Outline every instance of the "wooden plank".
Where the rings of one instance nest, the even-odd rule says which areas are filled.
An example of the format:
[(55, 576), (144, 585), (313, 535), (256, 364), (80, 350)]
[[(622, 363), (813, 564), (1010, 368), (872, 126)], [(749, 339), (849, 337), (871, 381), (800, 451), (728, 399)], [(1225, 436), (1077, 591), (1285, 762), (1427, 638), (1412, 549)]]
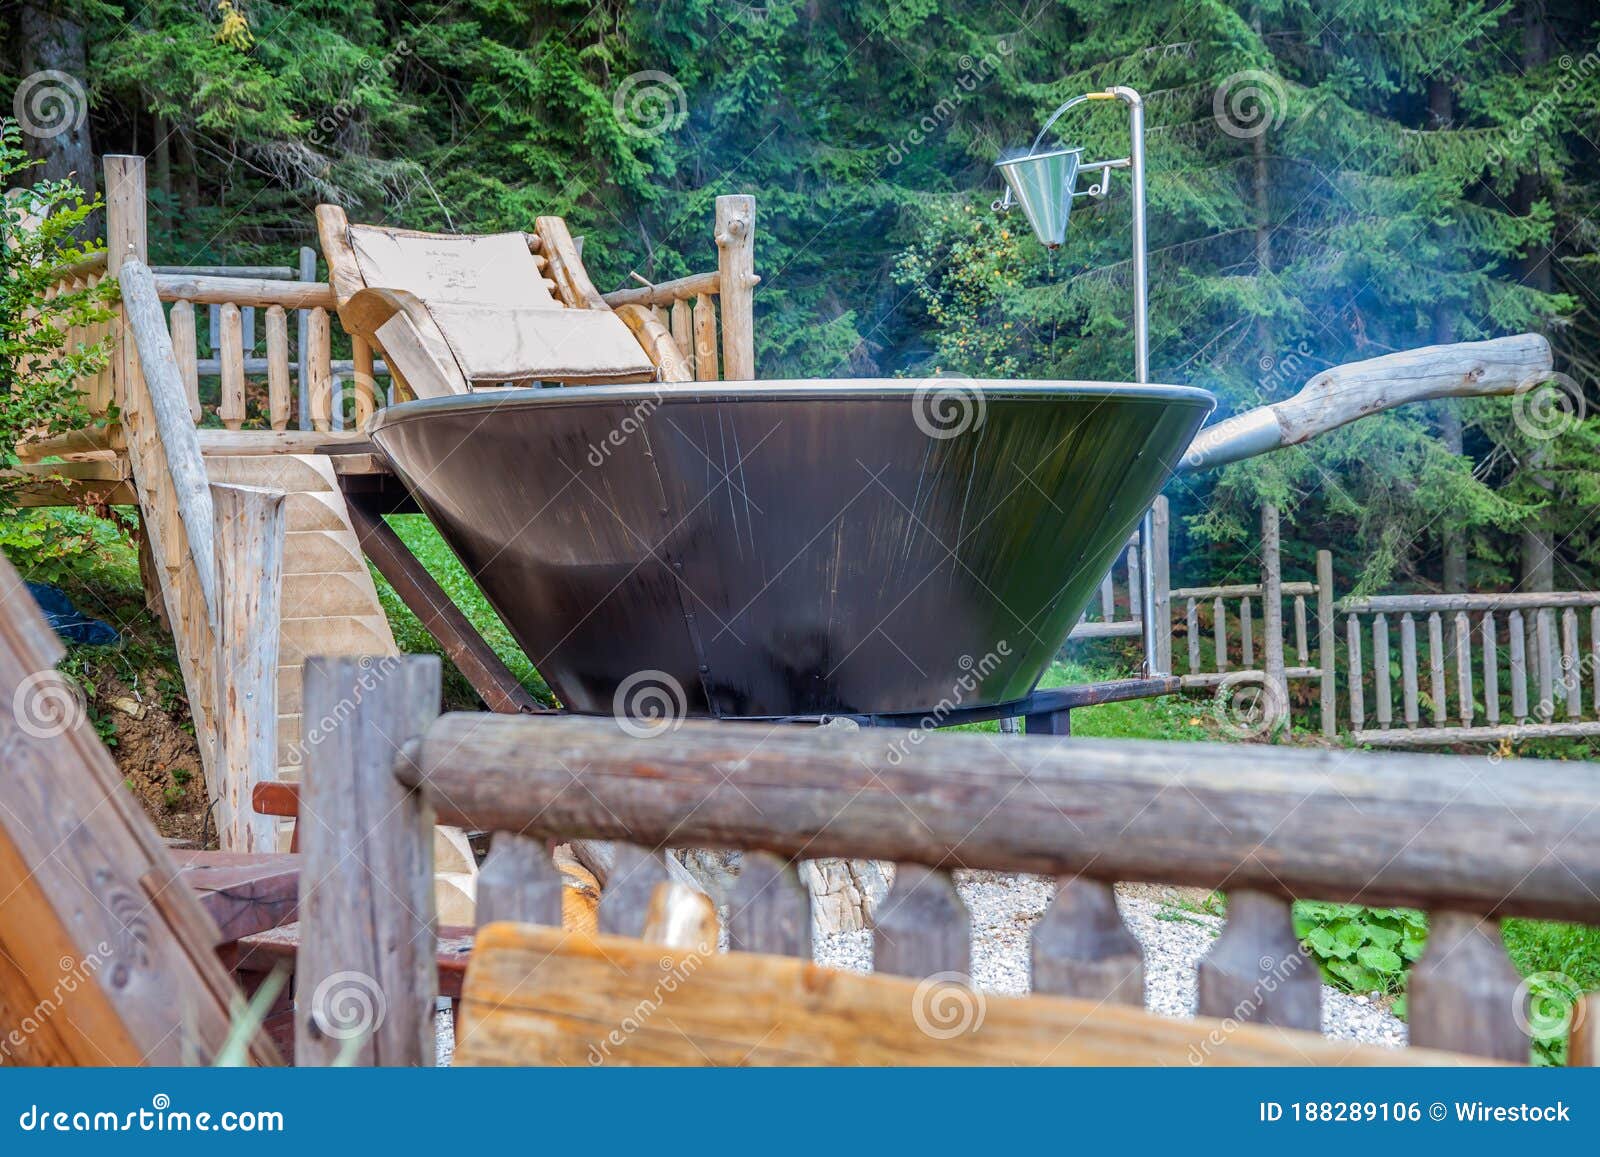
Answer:
[(1215, 665), (1216, 672), (1221, 673), (1228, 671), (1227, 652), (1226, 615), (1224, 600), (1220, 595), (1213, 599), (1213, 626)]
[(1457, 611), (1454, 621), (1458, 684), (1458, 697), (1459, 717), (1463, 726), (1472, 726), (1474, 715), (1473, 671), (1470, 622), (1465, 611)]
[(1480, 624), (1482, 656), (1482, 670), (1485, 705), (1485, 718), (1490, 726), (1498, 725), (1500, 716), (1499, 703), (1498, 655), (1496, 622), (1493, 612), (1484, 612)]
[(1155, 657), (1158, 670), (1148, 674), (1171, 674), (1173, 667), (1170, 537), (1170, 508), (1165, 495), (1158, 495), (1152, 504), (1149, 517), (1149, 525), (1151, 529), (1150, 558), (1154, 599), (1154, 617)]
[(1196, 602), (1192, 597), (1186, 600), (1185, 612), (1187, 644), (1188, 671), (1192, 674), (1200, 671), (1199, 621)]
[(1050, 996), (969, 998), (946, 1023), (933, 1023), (926, 1011), (930, 997), (946, 995), (908, 978), (850, 975), (789, 958), (742, 953), (708, 955), (668, 950), (624, 938), (565, 934), (555, 929), (499, 924), (481, 930), (463, 993), (457, 1065), (633, 1064), (720, 1065), (1252, 1065), (1358, 1064), (1381, 1065), (1482, 1063), (1421, 1049), (1386, 1049), (1325, 1040), (1319, 1035), (1256, 1025), (1231, 1026), (1205, 1017), (1190, 1021), (1156, 1017), (1126, 1005)]
[[(1584, 765), (1560, 761), (1510, 760), (1485, 778), (1480, 759), (1327, 750), (1082, 739), (1005, 744), (1004, 758), (990, 736), (939, 733), (906, 751), (894, 732), (750, 728), (695, 720), (642, 739), (620, 736), (612, 720), (559, 716), (535, 721), (484, 712), (441, 717), (429, 730), (415, 762), (401, 763), (395, 774), (433, 794), (445, 822), (572, 839), (622, 839), (696, 847), (757, 848), (788, 856), (870, 858), (943, 866), (1216, 886), (1348, 902), (1421, 906), (1445, 896), (1458, 908), (1600, 922), (1600, 783)], [(573, 791), (569, 767), (583, 767), (583, 791)]]
[(1278, 896), (1240, 888), (1227, 893), (1227, 916), (1222, 933), (1197, 965), (1197, 1009), (1200, 1015), (1235, 1021), (1318, 1031), (1321, 1025), (1321, 976), (1316, 966), (1301, 950), (1294, 932), (1290, 902)]
[(1113, 572), (1109, 570), (1102, 580), (1100, 586), (1100, 598), (1101, 620), (1105, 622), (1110, 622), (1116, 619), (1115, 595), (1113, 584)]
[(1128, 546), (1126, 554), (1126, 568), (1128, 579), (1128, 591), (1129, 619), (1135, 623), (1142, 620), (1142, 600), (1141, 595), (1143, 588), (1139, 545), (1135, 544)]
[(1305, 596), (1295, 596), (1293, 603), (1296, 655), (1298, 664), (1306, 667), (1309, 663), (1308, 640), (1308, 617)]
[(442, 672), (437, 656), (407, 656), (311, 658), (305, 665), (305, 715), (318, 722), (315, 738), (305, 744), (306, 774), (301, 790), (306, 815), (317, 817), (302, 833), (301, 945), (297, 970), (296, 1063), (329, 1066), (345, 1055), (364, 1065), (432, 1065), (435, 1057), (434, 1009), (437, 980), (434, 964), (433, 815), (426, 797), (401, 785), (391, 770), (404, 745), (423, 730), (438, 710)]
[(1375, 713), (1380, 728), (1387, 729), (1392, 721), (1392, 696), (1388, 625), (1386, 615), (1380, 613), (1373, 616), (1372, 629)]
[(598, 913), (599, 928), (603, 932), (638, 938), (643, 933), (652, 897), (658, 886), (668, 883), (668, 875), (659, 855), (624, 841), (614, 846), (612, 863), (603, 883)]
[(1321, 669), (1320, 686), (1320, 699), (1322, 734), (1326, 737), (1337, 735), (1336, 684), (1336, 632), (1334, 610), (1333, 574), (1331, 551), (1319, 550), (1316, 556), (1317, 580), (1316, 588), (1318, 633), (1318, 662)]
[(1263, 505), (1260, 511), (1262, 572), (1263, 687), (1265, 691), (1262, 702), (1264, 720), (1269, 732), (1284, 726), (1289, 722), (1289, 699), (1284, 657), (1283, 599), (1280, 546), (1280, 516), (1276, 507), (1269, 503)]
[(360, 431), (376, 411), (378, 400), (378, 389), (374, 372), (374, 359), (371, 344), (359, 337), (352, 337), (353, 366), (352, 371), (355, 428)]
[(213, 347), (220, 360), (221, 388), (219, 414), (226, 429), (239, 430), (245, 417), (245, 395), (244, 350), (240, 311), (237, 305), (229, 303), (220, 307), (220, 330), (213, 340)]
[(893, 885), (874, 913), (874, 971), (903, 976), (930, 977), (940, 973), (970, 984), (970, 924), (968, 913), (947, 872), (914, 863), (898, 864)]
[(729, 932), (730, 946), (733, 950), (810, 958), (812, 953), (812, 924), (810, 896), (792, 861), (763, 852), (748, 852), (743, 857), (739, 877), (730, 903)]
[(693, 319), (696, 376), (699, 381), (719, 381), (716, 309), (713, 296), (708, 293), (699, 293), (695, 299)]
[(1555, 664), (1554, 613), (1551, 607), (1540, 607), (1534, 613), (1535, 620), (1536, 658), (1539, 698), (1535, 711), (1539, 719), (1546, 722), (1552, 718), (1554, 711), (1554, 680)]
[(1590, 651), (1589, 656), (1593, 679), (1593, 710), (1600, 715), (1600, 606), (1590, 612)]
[(500, 831), (493, 834), (489, 853), (478, 875), (476, 890), (476, 916), (480, 925), (498, 921), (561, 926), (565, 886), (562, 874), (553, 861), (547, 843), (512, 831)]
[(280, 491), (213, 483), (211, 493), (214, 513), (218, 608), (216, 633), (217, 755), (207, 787), (221, 847), (224, 851), (265, 852), (276, 849), (276, 826), (271, 817), (256, 814), (251, 804), (256, 784), (272, 780), (278, 767), (276, 673), (278, 666), (285, 495)]
[(1448, 717), (1446, 677), (1445, 672), (1445, 651), (1441, 616), (1437, 611), (1428, 613), (1431, 711), (1435, 726), (1444, 726)]
[(169, 320), (173, 350), (188, 402), (192, 421), (198, 423), (202, 416), (198, 387), (196, 332), (193, 305), (187, 301), (179, 301), (172, 304)]
[(723, 379), (731, 381), (753, 380), (755, 376), (753, 313), (753, 293), (759, 279), (754, 270), (755, 199), (747, 195), (726, 195), (717, 197), (715, 213), (715, 238), (718, 249), (719, 302), (721, 313)]
[(332, 411), (331, 332), (329, 314), (324, 308), (312, 309), (308, 315), (307, 337), (309, 356), (310, 398), (312, 429), (324, 433), (332, 428), (331, 415)]
[(1562, 613), (1561, 681), (1565, 692), (1565, 712), (1569, 718), (1576, 719), (1582, 716), (1582, 692), (1580, 674), (1579, 628), (1576, 609), (1566, 607)]
[(694, 372), (696, 352), (696, 344), (694, 340), (691, 306), (687, 300), (680, 299), (672, 302), (670, 328), (673, 340), (691, 372), (691, 377), (697, 376)]
[(1529, 1061), (1530, 1041), (1516, 1019), (1522, 1003), (1521, 978), (1506, 955), (1497, 925), (1470, 913), (1438, 909), (1429, 913), (1429, 935), (1426, 949), (1413, 968), (1408, 985), (1408, 1017), (1411, 1042), (1419, 1047), (1450, 1050), (1516, 1063)]
[[(177, 867), (90, 725), (78, 691), (53, 669), (63, 649), (11, 564), (0, 557), (0, 693), (13, 709), (0, 714), (0, 799), (0, 875), (6, 899), (0, 906), (0, 1007), (33, 1011), (41, 997), (60, 1001), (49, 1018), (52, 1056), (85, 1065), (209, 1063), (221, 1048), (230, 1030), (228, 1001), (235, 988), (214, 954), (216, 928), (179, 876)], [(250, 1054), (258, 1064), (277, 1060), (270, 1043), (257, 1039)], [(0, 1041), (16, 1025), (0, 1020)]]
[(1415, 622), (1412, 614), (1406, 613), (1401, 616), (1401, 639), (1403, 702), (1404, 719), (1407, 727), (1416, 728), (1419, 722), (1418, 703), (1418, 664)]
[(178, 866), (180, 882), (194, 893), (202, 908), (215, 923), (220, 933), (219, 943), (227, 943), (296, 921), (300, 868), (299, 856), (287, 853), (247, 854), (228, 852), (175, 850), (172, 855)]
[(1509, 663), (1513, 717), (1519, 725), (1528, 719), (1528, 687), (1526, 657), (1526, 631), (1523, 614), (1518, 610), (1512, 610), (1509, 616), (1508, 629), (1510, 654)]
[(1124, 925), (1110, 884), (1085, 877), (1062, 878), (1050, 907), (1034, 930), (1032, 942), (1032, 987), (1034, 992), (1112, 1002), (1143, 1008), (1145, 1002), (1142, 946)]
[(548, 711), (523, 686), (407, 546), (382, 518), (370, 513), (357, 502), (350, 502), (346, 509), (363, 551), (422, 623), (492, 711), (537, 713)]
[(269, 423), (273, 431), (286, 431), (291, 415), (292, 403), (286, 311), (280, 306), (274, 305), (269, 308), (266, 315), (266, 331), (269, 401)]

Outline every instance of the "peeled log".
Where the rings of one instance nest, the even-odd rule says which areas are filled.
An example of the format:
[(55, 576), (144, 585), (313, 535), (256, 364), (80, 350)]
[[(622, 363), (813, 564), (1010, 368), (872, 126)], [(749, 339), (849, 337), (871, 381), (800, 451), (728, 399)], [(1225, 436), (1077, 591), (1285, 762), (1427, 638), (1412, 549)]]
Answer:
[(1488, 341), (1430, 346), (1331, 368), (1315, 376), (1293, 397), (1237, 415), (1200, 431), (1185, 454), (1179, 470), (1190, 471), (1211, 468), (1303, 442), (1358, 419), (1406, 403), (1452, 397), (1483, 397), (1509, 394), (1547, 379), (1553, 364), (1549, 343), (1543, 336), (1530, 333)]

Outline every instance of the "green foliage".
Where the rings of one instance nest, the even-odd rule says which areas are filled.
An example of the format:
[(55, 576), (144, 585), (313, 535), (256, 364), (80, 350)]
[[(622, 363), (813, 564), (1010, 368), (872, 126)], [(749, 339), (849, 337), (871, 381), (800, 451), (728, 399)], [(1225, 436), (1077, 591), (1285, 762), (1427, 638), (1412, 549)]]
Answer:
[(127, 548), (125, 532), (116, 524), (84, 511), (65, 509), (27, 508), (0, 517), (0, 550), (25, 577), (33, 581), (59, 584), (86, 568), (95, 566), (109, 554)]
[(1425, 915), (1409, 909), (1376, 909), (1330, 903), (1301, 901), (1294, 906), (1295, 933), (1308, 953), (1317, 963), (1328, 983), (1349, 992), (1395, 994), (1403, 990), (1407, 970), (1420, 956), (1428, 933)]
[[(114, 283), (48, 295), (58, 269), (82, 260), (102, 246), (85, 245), (76, 239), (100, 204), (89, 199), (70, 181), (40, 181), (10, 189), (0, 203), (0, 376), (0, 469), (17, 465), (17, 444), (86, 425), (87, 419), (75, 382), (104, 368), (109, 354), (109, 339), (90, 345), (69, 343), (68, 329), (108, 321), (111, 315), (104, 305), (113, 294)], [(0, 185), (19, 183), (36, 164), (23, 149), (21, 132), (16, 122), (0, 118)], [(18, 479), (0, 475), (0, 509), (14, 502)]]

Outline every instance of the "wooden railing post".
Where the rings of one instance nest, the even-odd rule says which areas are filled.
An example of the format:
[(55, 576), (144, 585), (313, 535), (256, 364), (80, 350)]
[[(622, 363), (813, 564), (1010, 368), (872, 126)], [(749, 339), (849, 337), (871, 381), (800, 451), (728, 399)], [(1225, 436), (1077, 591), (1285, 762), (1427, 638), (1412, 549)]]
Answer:
[(434, 926), (433, 809), (422, 793), (405, 787), (394, 774), (406, 744), (420, 737), (440, 710), (441, 666), (437, 656), (311, 657), (305, 662), (303, 696), (305, 777), (301, 791), (302, 856), (295, 1054), (300, 1065), (330, 1065), (344, 1057), (359, 1065), (431, 1065), (435, 1062), (436, 934)]
[(281, 491), (213, 483), (211, 491), (214, 518), (218, 609), (215, 635), (217, 756), (208, 790), (223, 851), (276, 852), (276, 820), (256, 813), (251, 804), (255, 784), (274, 780), (277, 766), (277, 676), (286, 495)]
[(1265, 721), (1270, 730), (1275, 730), (1289, 722), (1288, 684), (1285, 670), (1279, 511), (1273, 504), (1264, 504), (1261, 511), (1262, 587), (1264, 645)]
[(715, 225), (720, 284), (719, 295), (722, 314), (723, 378), (730, 381), (752, 380), (755, 376), (753, 324), (753, 291), (759, 280), (754, 271), (755, 200), (750, 195), (724, 195), (716, 199)]
[(1173, 669), (1173, 653), (1170, 560), (1170, 512), (1168, 500), (1163, 495), (1156, 498), (1152, 507), (1151, 525), (1152, 529), (1151, 555), (1154, 587), (1155, 609), (1153, 628), (1156, 632), (1156, 650), (1160, 674), (1170, 674)]
[(1324, 736), (1333, 737), (1337, 732), (1336, 702), (1336, 658), (1332, 553), (1327, 550), (1319, 550), (1316, 555), (1318, 639), (1320, 674), (1321, 729)]

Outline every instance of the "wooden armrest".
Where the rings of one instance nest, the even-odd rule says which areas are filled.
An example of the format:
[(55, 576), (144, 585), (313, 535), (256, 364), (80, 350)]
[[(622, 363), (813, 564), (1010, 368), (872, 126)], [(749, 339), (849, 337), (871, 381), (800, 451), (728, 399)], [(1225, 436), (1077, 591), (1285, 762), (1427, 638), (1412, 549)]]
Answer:
[(468, 393), (468, 384), (442, 332), (422, 301), (413, 294), (400, 290), (367, 288), (353, 294), (338, 309), (340, 320), (347, 332), (381, 350), (390, 369), (417, 399)]
[(614, 311), (628, 326), (651, 361), (658, 368), (661, 382), (686, 383), (694, 380), (694, 376), (684, 356), (669, 331), (651, 310), (641, 305), (626, 304)]

